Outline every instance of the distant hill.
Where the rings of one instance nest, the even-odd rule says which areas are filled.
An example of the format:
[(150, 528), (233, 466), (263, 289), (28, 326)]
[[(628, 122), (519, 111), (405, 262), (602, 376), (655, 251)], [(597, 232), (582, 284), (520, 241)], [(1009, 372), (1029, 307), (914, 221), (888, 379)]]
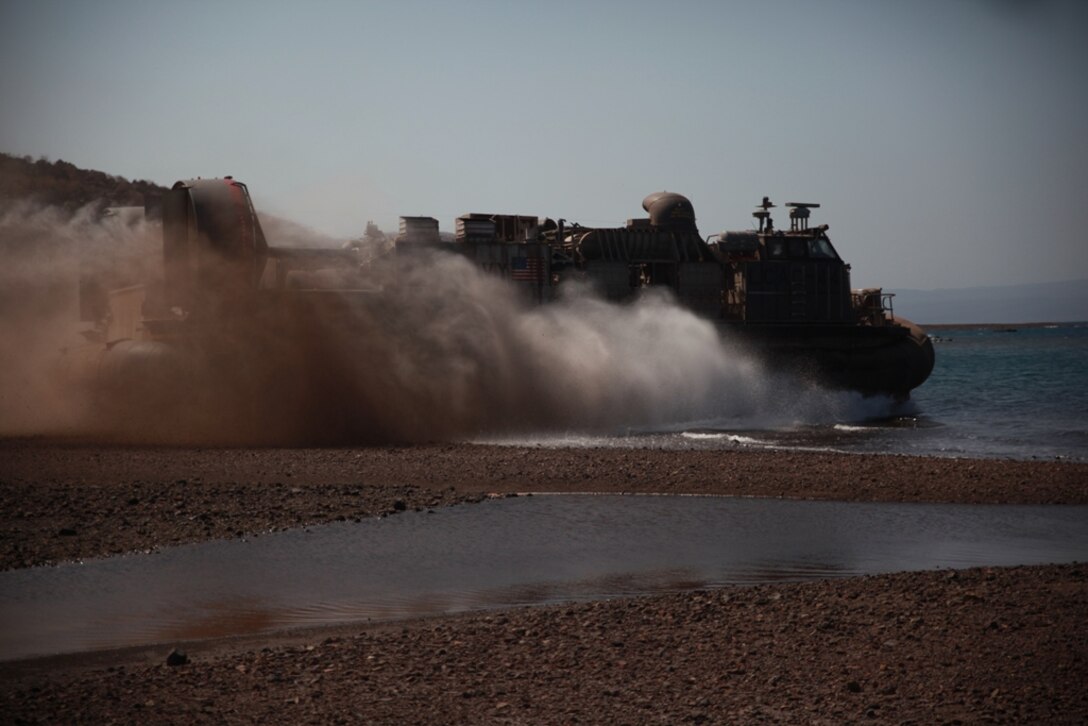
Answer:
[(1003, 286), (929, 290), (895, 289), (894, 312), (920, 324), (1068, 322), (1088, 320), (1088, 279), (1059, 282)]
[(42, 158), (35, 161), (29, 156), (21, 157), (0, 153), (0, 200), (33, 200), (42, 204), (73, 211), (94, 202), (105, 206), (142, 206), (155, 203), (167, 189), (152, 182), (143, 180), (129, 181), (124, 178), (99, 171), (82, 169), (62, 160), (52, 162)]
[[(0, 208), (4, 202), (27, 201), (35, 202), (44, 207), (53, 207), (69, 214), (92, 203), (100, 207), (148, 207), (153, 218), (161, 199), (167, 188), (145, 180), (129, 181), (122, 177), (94, 170), (81, 169), (63, 160), (52, 162), (45, 159), (34, 160), (28, 156), (20, 157), (0, 152)], [(266, 212), (260, 212), (260, 220), (269, 243), (275, 246), (298, 247), (339, 247), (344, 241), (317, 232), (307, 227)], [(8, 243), (16, 233), (10, 228), (4, 230)]]

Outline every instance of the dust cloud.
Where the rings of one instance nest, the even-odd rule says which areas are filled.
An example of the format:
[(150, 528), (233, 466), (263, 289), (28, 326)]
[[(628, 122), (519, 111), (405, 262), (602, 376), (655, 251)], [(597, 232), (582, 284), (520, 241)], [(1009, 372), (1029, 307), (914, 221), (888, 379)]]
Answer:
[(155, 277), (156, 254), (161, 247), (160, 233), (141, 219), (124, 214), (103, 215), (100, 205), (90, 205), (74, 212), (28, 202), (0, 203), (0, 435), (69, 433), (87, 418), (85, 390), (68, 385), (72, 352), (87, 346), (80, 321), (79, 280), (82, 276), (97, 276), (112, 287), (131, 285)]
[[(272, 291), (246, 300), (223, 300), (233, 314), (211, 320), (180, 344), (121, 341), (85, 341), (90, 323), (79, 323), (78, 278), (94, 272), (116, 286), (161, 280), (161, 230), (156, 223), (16, 206), (2, 210), (0, 233), (4, 263), (0, 277), (0, 365), (0, 435), (69, 434), (119, 441), (211, 445), (280, 445), (405, 443), (551, 431), (611, 433), (639, 429), (667, 429), (705, 420), (745, 422), (834, 420), (852, 400), (764, 370), (757, 358), (659, 291), (623, 305), (606, 302), (588, 286), (565, 283), (556, 302), (541, 307), (527, 303), (513, 285), (485, 273), (461, 256), (442, 253), (410, 259), (389, 256), (336, 279), (338, 288)], [(289, 236), (296, 240), (306, 232), (292, 225)], [(265, 231), (275, 245), (276, 231)]]

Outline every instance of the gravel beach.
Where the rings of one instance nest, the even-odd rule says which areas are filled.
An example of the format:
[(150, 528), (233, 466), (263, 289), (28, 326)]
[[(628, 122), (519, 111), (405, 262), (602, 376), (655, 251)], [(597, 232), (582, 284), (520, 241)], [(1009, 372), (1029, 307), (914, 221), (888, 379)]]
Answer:
[[(167, 648), (143, 648), (0, 664), (0, 721), (16, 723), (136, 722), (181, 723), (317, 722), (322, 723), (672, 723), (685, 722), (1084, 723), (1088, 718), (1088, 652), (1088, 567), (1065, 565), (914, 573), (634, 598), (185, 644), (187, 664), (166, 666)], [(373, 449), (242, 450), (139, 448), (27, 439), (0, 441), (0, 566), (11, 569), (327, 522), (477, 501), (492, 493), (559, 491), (695, 493), (848, 500), (1058, 504), (1088, 504), (1088, 464), (774, 452), (527, 448), (465, 444)]]

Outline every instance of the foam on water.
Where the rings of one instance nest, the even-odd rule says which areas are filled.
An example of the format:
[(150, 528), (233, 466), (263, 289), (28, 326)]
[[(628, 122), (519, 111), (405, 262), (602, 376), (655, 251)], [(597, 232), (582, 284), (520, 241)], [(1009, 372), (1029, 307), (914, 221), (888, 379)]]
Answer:
[(713, 440), (721, 440), (740, 445), (765, 446), (774, 445), (773, 441), (747, 436), (736, 434), (699, 432), (685, 432), (680, 435), (686, 438), (702, 441)]

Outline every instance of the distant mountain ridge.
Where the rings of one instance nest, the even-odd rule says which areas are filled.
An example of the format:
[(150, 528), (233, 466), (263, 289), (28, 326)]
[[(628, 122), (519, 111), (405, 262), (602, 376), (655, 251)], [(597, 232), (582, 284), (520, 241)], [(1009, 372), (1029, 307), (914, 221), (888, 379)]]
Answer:
[(63, 160), (52, 161), (42, 158), (35, 160), (28, 156), (21, 157), (0, 152), (0, 200), (28, 200), (72, 211), (93, 203), (109, 206), (143, 206), (147, 203), (155, 203), (167, 189), (147, 180), (128, 181), (124, 178), (99, 171), (83, 169)]
[(895, 293), (894, 312), (920, 324), (984, 323), (1076, 322), (1088, 320), (1088, 278), (1060, 282), (934, 290), (903, 289), (887, 290)]

